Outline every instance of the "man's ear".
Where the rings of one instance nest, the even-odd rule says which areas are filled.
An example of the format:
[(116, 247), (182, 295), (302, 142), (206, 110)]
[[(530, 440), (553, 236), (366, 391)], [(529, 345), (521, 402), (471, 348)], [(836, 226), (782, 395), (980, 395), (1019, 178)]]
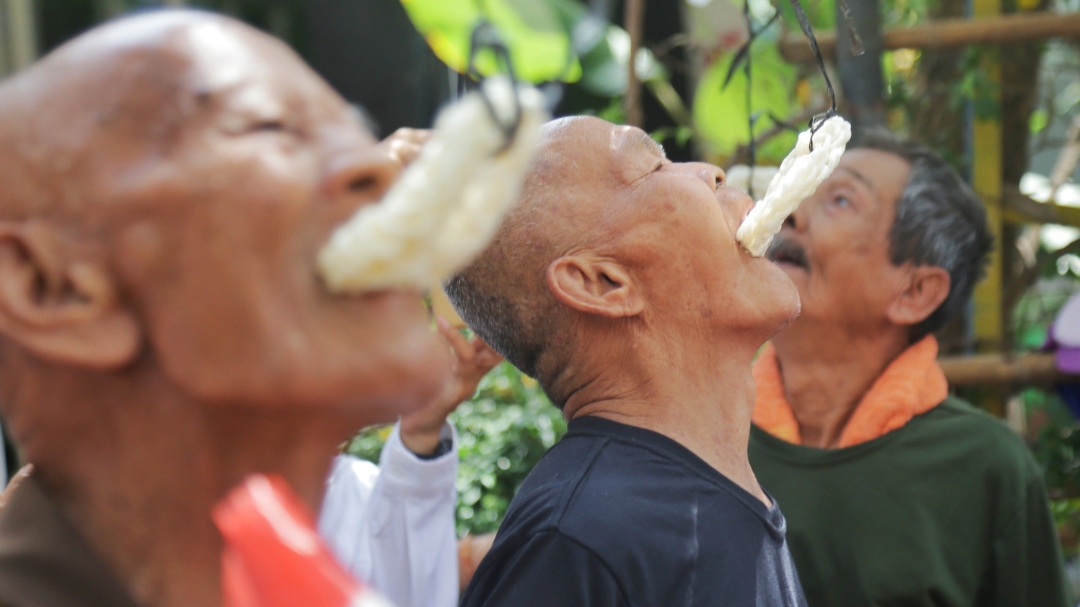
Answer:
[(949, 274), (945, 269), (934, 266), (925, 265), (907, 268), (906, 277), (907, 283), (904, 289), (886, 310), (886, 314), (889, 320), (897, 325), (910, 326), (920, 323), (936, 311), (949, 294), (951, 283)]
[(105, 268), (90, 262), (67, 262), (62, 258), (58, 235), (50, 226), (38, 224), (0, 223), (0, 330), (6, 337), (40, 358), (60, 364), (104, 370), (122, 368), (137, 356), (141, 343), (141, 331), (132, 312), (120, 304), (114, 283)]
[(547, 267), (546, 280), (548, 288), (559, 302), (576, 311), (612, 318), (636, 316), (642, 312), (644, 304), (639, 292), (625, 268), (616, 262), (598, 257), (587, 251), (565, 256), (555, 260)]

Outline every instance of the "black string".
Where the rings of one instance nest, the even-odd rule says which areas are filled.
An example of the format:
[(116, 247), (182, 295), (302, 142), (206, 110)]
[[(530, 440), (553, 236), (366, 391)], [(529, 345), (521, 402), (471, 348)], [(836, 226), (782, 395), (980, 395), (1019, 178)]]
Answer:
[(799, 133), (802, 129), (796, 125), (792, 124), (770, 112), (769, 111), (768, 116), (776, 126), (788, 131)]
[(753, 24), (749, 10), (749, 0), (745, 0), (743, 10), (743, 14), (749, 36), (748, 42), (744, 45), (746, 50), (744, 71), (746, 78), (746, 109), (748, 120), (749, 143), (748, 148), (748, 162), (750, 169), (748, 184), (748, 193), (752, 198), (756, 198), (753, 189), (753, 174), (756, 163), (756, 140), (754, 135), (755, 117), (752, 112), (752, 93), (751, 78), (752, 54), (750, 50), (750, 44), (759, 32), (754, 31)]
[(467, 73), (481, 84), (486, 79), (479, 71), (476, 66), (477, 57), (481, 51), (488, 50), (502, 63), (510, 80), (513, 100), (513, 113), (509, 122), (505, 124), (496, 111), (492, 101), (481, 85), (479, 89), (480, 97), (492, 120), (503, 133), (505, 140), (504, 144), (496, 153), (500, 153), (508, 149), (513, 142), (522, 121), (523, 110), (518, 89), (518, 81), (515, 75), (508, 48), (501, 38), (493, 25), (485, 19), (481, 19), (474, 27), (470, 36), (470, 47), (467, 68)]
[(748, 6), (744, 3), (744, 18), (746, 19), (749, 36), (746, 42), (741, 45), (730, 65), (721, 89), (725, 89), (729, 83), (734, 73), (743, 63), (749, 59), (749, 54), (750, 46), (756, 38), (773, 24), (780, 16), (779, 12), (775, 13), (761, 28), (755, 31), (752, 26), (748, 10)]
[(799, 0), (789, 0), (795, 15), (804, 33), (807, 37), (821, 73), (825, 81), (830, 99), (830, 109), (811, 118), (809, 127), (810, 131), (809, 151), (814, 151), (813, 136), (827, 119), (837, 115), (836, 106), (836, 96), (825, 66), (824, 60), (811, 27)]
[(753, 185), (753, 173), (756, 162), (756, 140), (754, 136), (754, 128), (759, 115), (752, 112), (752, 66), (751, 45), (758, 36), (772, 25), (780, 15), (778, 11), (760, 28), (755, 31), (749, 9), (749, 2), (744, 2), (743, 15), (747, 25), (748, 38), (736, 53), (730, 64), (721, 89), (726, 89), (737, 69), (742, 65), (746, 78), (746, 109), (748, 120), (748, 132), (749, 136), (748, 149), (748, 162), (750, 169), (749, 191), (750, 197), (754, 196)]

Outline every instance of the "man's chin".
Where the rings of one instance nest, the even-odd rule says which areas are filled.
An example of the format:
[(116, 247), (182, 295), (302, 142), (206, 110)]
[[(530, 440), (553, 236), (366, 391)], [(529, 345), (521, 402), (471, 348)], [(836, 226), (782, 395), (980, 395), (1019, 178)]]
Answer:
[(791, 324), (799, 317), (801, 310), (801, 298), (795, 280), (800, 277), (797, 273), (795, 277), (780, 268), (778, 283), (775, 288), (780, 302), (777, 316), (779, 321), (775, 331), (778, 332)]
[(789, 326), (797, 320), (801, 313), (801, 300), (796, 289), (794, 293), (794, 298), (793, 303), (790, 307), (788, 316), (778, 329), (777, 332)]

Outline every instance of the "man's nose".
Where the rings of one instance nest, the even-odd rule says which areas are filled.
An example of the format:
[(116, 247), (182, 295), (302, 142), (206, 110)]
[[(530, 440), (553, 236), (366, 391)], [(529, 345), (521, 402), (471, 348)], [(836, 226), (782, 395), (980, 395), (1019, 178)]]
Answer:
[(715, 189), (725, 184), (726, 180), (726, 175), (720, 167), (714, 165), (702, 163), (698, 163), (698, 174), (711, 188)]
[(360, 149), (343, 150), (335, 154), (330, 160), (323, 181), (324, 193), (330, 201), (345, 198), (353, 199), (357, 204), (375, 201), (382, 198), (401, 171), (401, 164), (391, 157), (381, 146), (367, 145)]
[(783, 222), (783, 226), (791, 229), (797, 232), (801, 232), (805, 229), (807, 220), (805, 208), (804, 206), (807, 201), (804, 200)]

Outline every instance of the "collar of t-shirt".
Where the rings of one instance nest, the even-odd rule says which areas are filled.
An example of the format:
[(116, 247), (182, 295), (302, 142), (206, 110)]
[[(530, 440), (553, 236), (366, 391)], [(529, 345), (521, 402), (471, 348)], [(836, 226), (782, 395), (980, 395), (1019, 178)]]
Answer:
[(655, 431), (592, 415), (574, 418), (570, 421), (564, 440), (582, 436), (593, 436), (626, 444), (650, 451), (672, 462), (677, 462), (704, 480), (713, 484), (739, 502), (761, 521), (768, 532), (779, 542), (786, 536), (786, 522), (772, 495), (765, 491), (772, 505), (768, 506), (683, 445), (671, 438)]
[[(849, 447), (875, 439), (904, 426), (914, 417), (932, 409), (946, 398), (948, 391), (947, 381), (937, 360), (938, 344), (933, 335), (928, 335), (904, 351), (886, 368), (859, 402), (841, 434), (838, 448)], [(770, 342), (763, 349), (752, 369), (757, 391), (756, 402), (752, 420), (755, 425), (776, 437), (793, 444), (802, 444), (799, 426), (785, 394), (776, 351)]]

